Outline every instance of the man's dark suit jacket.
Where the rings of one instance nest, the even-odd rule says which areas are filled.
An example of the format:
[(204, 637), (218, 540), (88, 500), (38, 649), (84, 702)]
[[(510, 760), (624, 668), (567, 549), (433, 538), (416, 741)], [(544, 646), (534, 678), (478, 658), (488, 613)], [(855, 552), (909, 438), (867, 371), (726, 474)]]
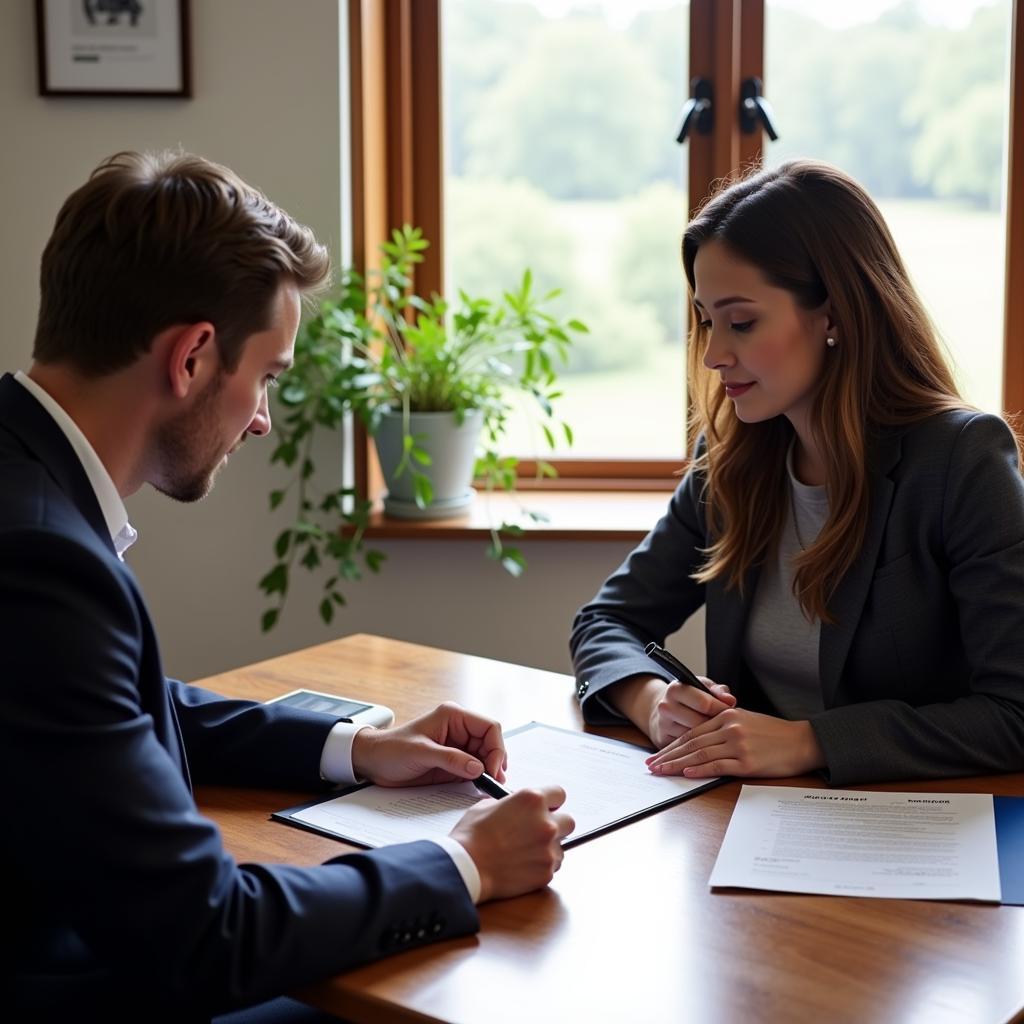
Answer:
[(5, 977), (0, 1014), (9, 1020), (182, 1020), (266, 998), (408, 946), (476, 931), (479, 919), (449, 855), (434, 843), (416, 843), (337, 858), (322, 866), (239, 865), (224, 851), (217, 828), (196, 810), (192, 783), (246, 784), (308, 790), (322, 788), (318, 766), (325, 738), (336, 720), (323, 715), (233, 700), (165, 678), (150, 617), (133, 574), (116, 555), (94, 492), (67, 438), (33, 396), (8, 374), (0, 382), (0, 769), (5, 792), (0, 860), (6, 890), (0, 922), (0, 959)]
[[(938, 777), (1024, 770), (1024, 486), (1011, 433), (1002, 419), (964, 410), (936, 415), (904, 431), (890, 431), (873, 445), (869, 465), (872, 501), (866, 538), (859, 559), (842, 580), (830, 606), (838, 623), (820, 627), (819, 671), (825, 710), (810, 720), (827, 759), (827, 780), (838, 785), (889, 779)], [(772, 712), (741, 656), (742, 639), (757, 580), (756, 570), (745, 580), (742, 594), (717, 580), (702, 586), (690, 579), (710, 541), (702, 497), (703, 476), (692, 471), (682, 480), (662, 520), (576, 617), (571, 639), (578, 695), (587, 721), (606, 724), (616, 718), (596, 696), (607, 686), (640, 673), (667, 677), (643, 652), (649, 640), (661, 642), (705, 603), (708, 676), (731, 687), (740, 705)]]

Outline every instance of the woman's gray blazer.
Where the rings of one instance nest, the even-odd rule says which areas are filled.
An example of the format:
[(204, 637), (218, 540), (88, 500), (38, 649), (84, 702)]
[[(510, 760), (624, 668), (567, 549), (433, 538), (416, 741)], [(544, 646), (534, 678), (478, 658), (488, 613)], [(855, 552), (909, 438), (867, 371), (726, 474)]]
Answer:
[[(832, 784), (1024, 771), (1024, 486), (1010, 429), (999, 417), (966, 410), (935, 415), (911, 427), (886, 432), (870, 447), (871, 510), (862, 554), (838, 586), (830, 607), (838, 623), (821, 627), (819, 669), (825, 710), (810, 720), (827, 759), (826, 777)], [(690, 578), (709, 542), (699, 474), (690, 471), (675, 492), (664, 517), (575, 618), (570, 644), (584, 718), (597, 725), (619, 721), (597, 695), (607, 686), (639, 673), (669, 677), (643, 654), (646, 642), (661, 642), (705, 603), (708, 676), (734, 689), (739, 705), (772, 712), (741, 656), (744, 627), (757, 581), (757, 569), (746, 578), (742, 594), (717, 580), (702, 586)]]

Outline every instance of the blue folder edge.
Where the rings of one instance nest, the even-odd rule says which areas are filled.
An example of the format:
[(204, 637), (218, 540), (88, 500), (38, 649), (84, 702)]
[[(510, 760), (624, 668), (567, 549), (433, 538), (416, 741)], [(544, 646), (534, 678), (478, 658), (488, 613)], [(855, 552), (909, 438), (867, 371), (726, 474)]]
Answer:
[(1005, 905), (1024, 905), (1024, 798), (993, 796), (1001, 892), (1001, 903)]

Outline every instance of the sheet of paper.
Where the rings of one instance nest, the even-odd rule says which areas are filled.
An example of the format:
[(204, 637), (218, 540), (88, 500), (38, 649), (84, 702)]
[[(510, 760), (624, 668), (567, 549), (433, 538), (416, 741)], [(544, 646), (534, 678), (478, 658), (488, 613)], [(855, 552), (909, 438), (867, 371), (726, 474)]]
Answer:
[[(505, 734), (509, 760), (507, 788), (533, 788), (556, 783), (568, 793), (565, 807), (577, 824), (569, 842), (707, 785), (709, 781), (651, 776), (643, 762), (649, 751), (626, 743), (534, 723)], [(470, 783), (387, 789), (374, 785), (292, 813), (294, 820), (373, 846), (447, 835), (466, 809), (483, 797)]]
[(981, 794), (895, 793), (803, 789), (767, 786), (743, 786), (710, 879), (711, 885), (810, 893), (895, 898), (1001, 900), (992, 796)]

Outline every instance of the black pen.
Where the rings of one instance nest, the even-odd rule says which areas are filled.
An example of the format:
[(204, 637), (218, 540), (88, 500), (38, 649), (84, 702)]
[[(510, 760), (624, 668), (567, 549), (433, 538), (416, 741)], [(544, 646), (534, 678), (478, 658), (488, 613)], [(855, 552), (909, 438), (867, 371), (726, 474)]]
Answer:
[(717, 699), (716, 695), (685, 665), (665, 649), (655, 642), (650, 642), (645, 649), (645, 653), (660, 666), (671, 673), (679, 681), (695, 688)]
[(496, 799), (500, 799), (511, 795), (511, 791), (506, 788), (485, 772), (471, 781), (482, 792), (486, 795)]

